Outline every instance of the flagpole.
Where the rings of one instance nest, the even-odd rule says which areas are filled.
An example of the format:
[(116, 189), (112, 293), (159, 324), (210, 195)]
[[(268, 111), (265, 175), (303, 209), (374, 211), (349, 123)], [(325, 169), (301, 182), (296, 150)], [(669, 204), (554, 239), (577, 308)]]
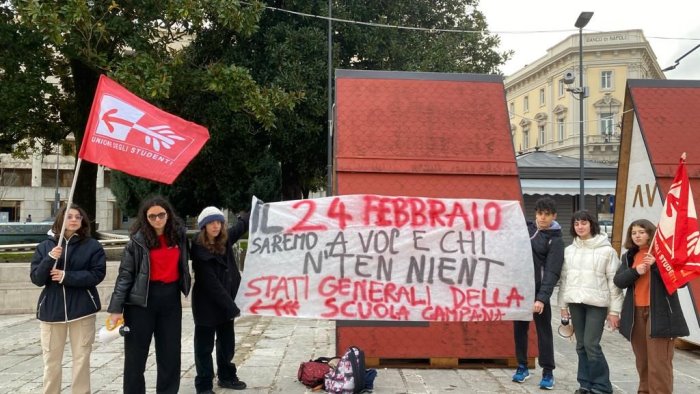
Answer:
[[(77, 160), (71, 187), (69, 193), (60, 233), (58, 239), (58, 246), (61, 246), (65, 231), (66, 227), (68, 212), (72, 204), (75, 188), (76, 188), (77, 180), (82, 160), (83, 159), (79, 158)], [(54, 264), (54, 269), (58, 261), (58, 258)]]

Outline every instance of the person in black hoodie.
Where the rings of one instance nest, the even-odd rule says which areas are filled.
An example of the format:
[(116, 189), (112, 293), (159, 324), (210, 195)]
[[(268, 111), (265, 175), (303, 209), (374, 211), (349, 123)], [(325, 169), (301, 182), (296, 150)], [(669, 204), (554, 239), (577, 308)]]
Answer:
[[(38, 245), (32, 258), (30, 276), (32, 283), (43, 288), (37, 306), (37, 317), (40, 321), (42, 351), (44, 364), (43, 393), (59, 393), (62, 388), (62, 360), (67, 337), (69, 334), (73, 362), (72, 393), (90, 393), (90, 357), (95, 335), (95, 327), (96, 313), (102, 308), (96, 286), (101, 283), (106, 274), (106, 256), (102, 245), (90, 236), (90, 225), (85, 211), (73, 203), (68, 211), (64, 208), (57, 214), (50, 233), (51, 237)], [(60, 245), (58, 240), (65, 216), (66, 222), (65, 231)]]
[(192, 301), (192, 308), (195, 325), (194, 338), (194, 347), (196, 372), (195, 385), (197, 393), (212, 393), (214, 372), (212, 354), (215, 344), (218, 376), (218, 386), (241, 391), (246, 388), (246, 384), (238, 378), (236, 365), (232, 362), (235, 350), (234, 318), (241, 314), (234, 301), (241, 282), (241, 276), (233, 256), (232, 246), (247, 230), (248, 222), (247, 215), (240, 215), (236, 224), (225, 230), (225, 219), (223, 213), (215, 207), (205, 207), (198, 217), (198, 226), (200, 230), (193, 243), (191, 252), (193, 264), (194, 278)]
[(654, 258), (650, 251), (650, 245), (657, 228), (649, 220), (641, 219), (632, 222), (627, 230), (625, 245), (627, 251), (622, 257), (622, 262), (614, 277), (614, 282), (617, 287), (627, 289), (622, 307), (619, 330), (624, 337), (631, 342), (636, 361), (636, 366), (639, 377), (638, 393), (673, 393), (673, 368), (674, 338), (689, 335), (689, 330), (684, 317), (677, 292), (668, 295)]
[[(552, 389), (554, 385), (553, 369), (555, 368), (550, 298), (554, 288), (559, 279), (564, 259), (564, 245), (560, 226), (556, 221), (556, 203), (550, 197), (544, 197), (537, 200), (535, 204), (536, 222), (526, 222), (530, 237), (534, 268), (535, 298), (533, 308), (533, 319), (535, 323), (538, 339), (539, 357), (538, 361), (543, 370), (540, 388), (545, 389)], [(528, 339), (529, 321), (514, 321), (514, 333), (516, 357), (518, 362), (518, 367), (512, 379), (515, 382), (522, 383), (531, 376), (527, 367)]]
[(123, 383), (123, 392), (127, 394), (141, 394), (146, 392), (144, 374), (151, 340), (155, 338), (155, 352), (157, 368), (156, 389), (158, 393), (177, 394), (180, 385), (182, 314), (181, 293), (187, 296), (190, 290), (191, 280), (188, 259), (189, 246), (185, 226), (176, 215), (168, 201), (159, 195), (146, 200), (141, 204), (136, 221), (131, 229), (131, 237), (124, 249), (113, 293), (108, 308), (112, 324), (116, 326), (121, 319), (131, 329), (124, 341), (125, 353)]

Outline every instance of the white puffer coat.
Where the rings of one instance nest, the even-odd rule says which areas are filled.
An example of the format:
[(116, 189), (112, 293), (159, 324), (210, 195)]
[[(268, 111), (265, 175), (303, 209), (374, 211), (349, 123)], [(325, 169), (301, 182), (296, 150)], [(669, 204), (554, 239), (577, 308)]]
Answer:
[(599, 234), (594, 237), (584, 240), (576, 237), (571, 245), (565, 248), (564, 263), (561, 274), (558, 302), (561, 308), (567, 308), (568, 303), (578, 303), (609, 308), (608, 314), (619, 315), (622, 307), (623, 297), (622, 290), (615, 286), (613, 281), (616, 271), (620, 265), (620, 261), (605, 234)]

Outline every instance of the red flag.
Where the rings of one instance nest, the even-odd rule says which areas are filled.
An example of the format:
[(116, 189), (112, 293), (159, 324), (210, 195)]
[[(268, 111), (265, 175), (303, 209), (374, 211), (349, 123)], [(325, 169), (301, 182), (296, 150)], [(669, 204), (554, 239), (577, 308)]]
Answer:
[(164, 183), (171, 184), (188, 164), (197, 154), (209, 138), (209, 134), (206, 128), (168, 113), (148, 103), (102, 74), (98, 84), (79, 154), (79, 158), (136, 176)]
[(685, 164), (685, 155), (681, 160), (672, 184), (665, 201), (662, 213), (653, 242), (653, 251), (660, 272), (668, 293), (672, 294), (681, 286), (700, 275), (700, 235), (694, 202)]

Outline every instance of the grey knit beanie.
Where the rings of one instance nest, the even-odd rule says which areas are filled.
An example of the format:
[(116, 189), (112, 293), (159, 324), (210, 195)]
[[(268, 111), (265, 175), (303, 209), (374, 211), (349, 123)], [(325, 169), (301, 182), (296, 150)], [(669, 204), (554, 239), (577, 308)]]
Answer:
[(213, 206), (208, 207), (204, 208), (198, 217), (198, 226), (201, 230), (209, 223), (216, 221), (220, 221), (223, 225), (225, 221), (224, 215), (222, 211), (217, 208)]

